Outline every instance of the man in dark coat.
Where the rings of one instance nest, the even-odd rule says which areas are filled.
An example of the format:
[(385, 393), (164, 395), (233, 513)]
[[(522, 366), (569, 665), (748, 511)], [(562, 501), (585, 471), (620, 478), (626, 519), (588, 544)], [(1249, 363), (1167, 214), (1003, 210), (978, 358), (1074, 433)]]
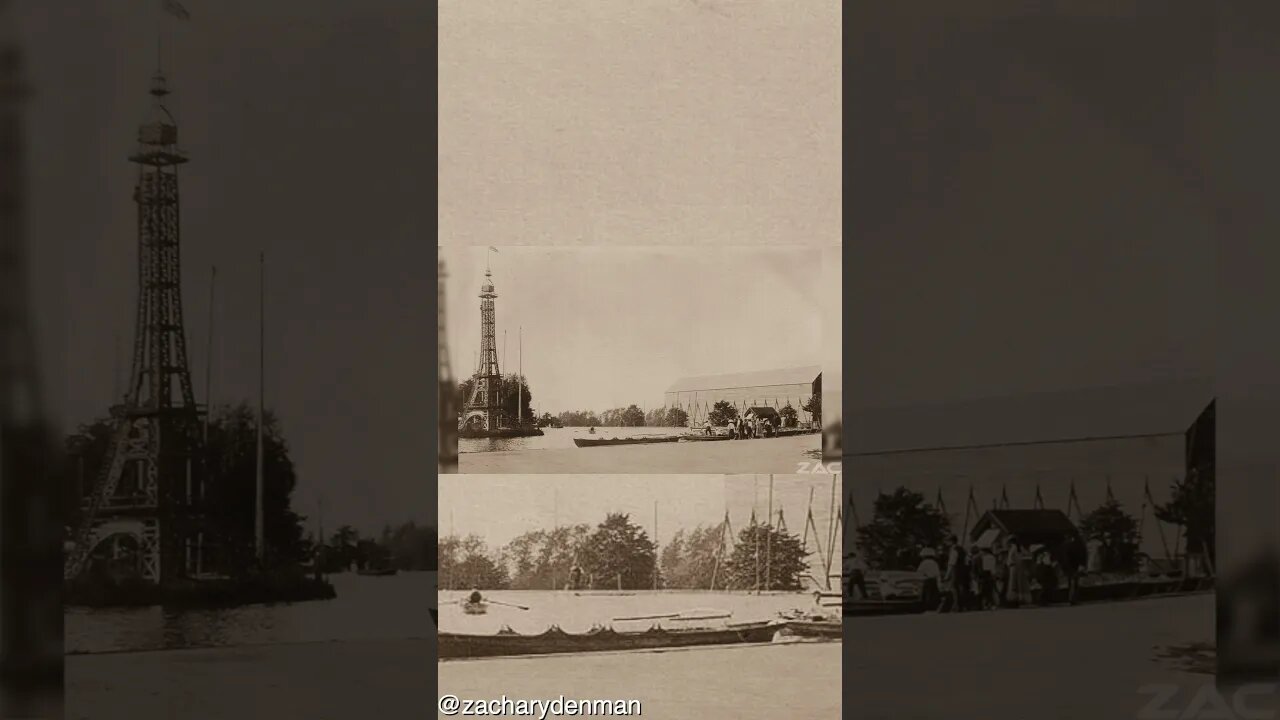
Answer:
[(1070, 533), (1063, 541), (1058, 553), (1060, 565), (1066, 578), (1067, 586), (1067, 597), (1069, 604), (1076, 605), (1077, 599), (1079, 577), (1087, 565), (1088, 559), (1088, 550), (1078, 533)]

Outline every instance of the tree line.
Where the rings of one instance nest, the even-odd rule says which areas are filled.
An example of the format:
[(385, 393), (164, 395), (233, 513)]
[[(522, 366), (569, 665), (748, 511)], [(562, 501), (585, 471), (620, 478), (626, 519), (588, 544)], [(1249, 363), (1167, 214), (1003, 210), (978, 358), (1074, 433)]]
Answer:
[(624, 408), (614, 408), (598, 413), (594, 411), (566, 411), (552, 417), (548, 412), (540, 420), (540, 424), (552, 425), (556, 423), (568, 427), (619, 427), (623, 426), (672, 427), (685, 427), (688, 423), (688, 415), (683, 409), (662, 407), (644, 410), (633, 404)]
[[(298, 478), (279, 419), (273, 412), (266, 411), (263, 423), (264, 538), (268, 566), (274, 568), (297, 568), (318, 558), (326, 572), (388, 564), (402, 570), (427, 570), (435, 567), (436, 530), (410, 522), (384, 528), (378, 537), (362, 538), (351, 526), (342, 526), (325, 542), (319, 542), (307, 529), (309, 519), (292, 508)], [(203, 512), (218, 532), (218, 537), (207, 539), (205, 570), (238, 575), (254, 572), (257, 567), (255, 540), (256, 451), (257, 431), (256, 410), (243, 403), (215, 409), (210, 420), (203, 456), (196, 460), (208, 464)], [(82, 498), (93, 489), (112, 442), (114, 420), (100, 419), (83, 425), (65, 439), (68, 456), (64, 513), (70, 530), (83, 522)]]
[[(725, 538), (725, 525), (703, 526), (678, 531), (660, 551), (644, 529), (631, 521), (627, 514), (611, 513), (598, 525), (581, 524), (525, 532), (500, 548), (490, 549), (479, 536), (445, 536), (438, 541), (440, 587), (448, 589), (486, 588), (491, 589), (545, 590), (566, 588), (575, 565), (581, 570), (581, 589), (712, 589), (753, 590), (799, 590), (808, 571), (807, 552), (800, 537), (755, 521), (739, 532), (736, 538)], [(737, 539), (725, 553), (726, 540)]]
[[(900, 487), (890, 493), (882, 494), (875, 500), (872, 521), (857, 528), (857, 545), (869, 567), (885, 570), (914, 570), (920, 561), (919, 551), (925, 547), (938, 548), (953, 531), (949, 516), (939, 508), (927, 502), (922, 494)], [(1171, 500), (1153, 507), (1156, 520), (1181, 527), (1185, 536), (1185, 551), (1191, 554), (1206, 552), (1211, 562), (1216, 562), (1215, 489), (1214, 469), (1211, 465), (1194, 470), (1171, 485)], [(1142, 556), (1140, 523), (1113, 498), (1109, 499), (1081, 518), (1078, 528), (1084, 538), (1099, 542), (1102, 572), (1128, 573), (1138, 569)]]
[(437, 542), (437, 532), (434, 527), (422, 526), (410, 521), (394, 527), (390, 525), (384, 526), (377, 538), (361, 536), (355, 529), (348, 525), (341, 526), (319, 547), (317, 557), (324, 572), (332, 573), (354, 570), (391, 568), (404, 571), (423, 571), (436, 569), (435, 546)]

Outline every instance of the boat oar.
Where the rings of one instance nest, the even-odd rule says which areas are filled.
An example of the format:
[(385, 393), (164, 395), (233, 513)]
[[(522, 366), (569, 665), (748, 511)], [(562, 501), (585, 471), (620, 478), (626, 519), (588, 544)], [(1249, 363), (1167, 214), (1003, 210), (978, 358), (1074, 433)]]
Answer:
[(515, 608), (527, 611), (531, 608), (522, 605), (507, 603), (500, 601), (490, 599), (485, 601), (491, 604), (496, 604)]
[(727, 614), (713, 615), (683, 616), (678, 615), (672, 617), (673, 620), (680, 621), (696, 621), (718, 619), (723, 619), (732, 617), (732, 613)]
[(679, 616), (679, 613), (670, 613), (672, 614), (651, 615), (641, 616), (619, 617), (613, 618), (614, 621), (633, 621), (659, 619), (664, 619), (675, 618)]

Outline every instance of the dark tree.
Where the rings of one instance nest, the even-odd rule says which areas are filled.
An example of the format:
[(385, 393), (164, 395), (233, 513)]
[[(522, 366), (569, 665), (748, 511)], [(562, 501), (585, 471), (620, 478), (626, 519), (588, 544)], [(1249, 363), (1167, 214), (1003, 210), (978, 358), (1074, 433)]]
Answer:
[(1216, 504), (1215, 473), (1213, 464), (1208, 464), (1198, 469), (1191, 470), (1185, 478), (1173, 484), (1170, 502), (1155, 507), (1155, 515), (1159, 520), (1179, 525), (1185, 529), (1186, 551), (1189, 555), (1207, 552), (1210, 560), (1216, 567)]
[(478, 536), (473, 535), (463, 538), (449, 536), (439, 539), (439, 576), (440, 587), (455, 589), (500, 589), (508, 587), (509, 581), (505, 568), (489, 553), (485, 544)]
[(645, 425), (645, 413), (636, 405), (633, 404), (623, 410), (621, 415), (622, 425), (636, 427)]
[(1107, 572), (1133, 572), (1138, 567), (1138, 552), (1139, 548), (1138, 525), (1134, 518), (1125, 512), (1116, 500), (1111, 499), (1081, 519), (1080, 529), (1085, 538), (1099, 541), (1102, 545), (1102, 569)]
[(801, 590), (801, 578), (808, 573), (809, 569), (805, 559), (809, 555), (799, 537), (759, 523), (752, 523), (741, 531), (726, 566), (726, 580), (734, 589)]
[[(208, 442), (204, 459), (208, 464), (205, 500), (206, 514), (219, 530), (217, 543), (207, 538), (206, 551), (209, 565), (233, 574), (248, 572), (256, 566), (255, 533), (257, 463), (256, 458), (257, 423), (255, 410), (245, 404), (217, 409), (210, 421)], [(263, 428), (264, 482), (264, 536), (268, 564), (277, 567), (294, 567), (311, 556), (313, 547), (304, 537), (303, 518), (292, 510), (291, 501), (297, 482), (296, 472), (278, 419), (269, 410), (265, 415)], [(100, 420), (84, 426), (66, 442), (70, 457), (68, 519), (73, 525), (80, 522), (80, 499), (93, 488), (112, 439), (113, 421)]]
[[(661, 549), (660, 567), (665, 587), (687, 589), (710, 589), (722, 538), (722, 526), (710, 527), (698, 526), (689, 531), (681, 530)], [(725, 583), (720, 579), (715, 580), (717, 585), (723, 587)], [(729, 558), (721, 559), (727, 563)]]
[(875, 501), (872, 521), (857, 528), (857, 545), (869, 565), (883, 570), (914, 570), (920, 561), (919, 550), (924, 547), (938, 547), (950, 532), (950, 521), (940, 510), (925, 502), (923, 495), (899, 486), (893, 493), (880, 495)]
[(599, 416), (593, 411), (567, 411), (559, 414), (558, 418), (561, 424), (567, 427), (580, 427), (605, 426), (605, 424)]
[(511, 577), (511, 587), (517, 589), (536, 589), (543, 590), (564, 588), (571, 570), (591, 532), (590, 525), (581, 524), (556, 528), (552, 530), (537, 530), (524, 533), (510, 542), (502, 549), (501, 558)]
[(708, 413), (708, 417), (712, 424), (716, 426), (723, 426), (734, 420), (738, 417), (738, 409), (726, 401), (716, 401)]
[(656, 553), (656, 547), (641, 527), (630, 522), (628, 514), (612, 513), (590, 535), (582, 549), (584, 565), (597, 587), (605, 588), (638, 589), (653, 587)]
[[(500, 406), (511, 415), (513, 423), (519, 414), (517, 410), (517, 396), (519, 394), (523, 403), (522, 418), (531, 421), (535, 418), (531, 405), (532, 394), (527, 380), (522, 375), (514, 374), (503, 374), (501, 378), (499, 393)], [(470, 399), (475, 383), (474, 377), (461, 381), (458, 387), (459, 401), (457, 407), (461, 413), (466, 404)]]
[(814, 394), (803, 404), (801, 409), (811, 414), (814, 422), (821, 424), (822, 408), (822, 398), (821, 394)]
[(669, 427), (683, 427), (688, 425), (689, 419), (688, 415), (683, 409), (677, 408), (668, 408), (665, 414), (665, 425)]
[(779, 414), (783, 421), (784, 427), (793, 427), (797, 425), (798, 411), (789, 403), (779, 410)]

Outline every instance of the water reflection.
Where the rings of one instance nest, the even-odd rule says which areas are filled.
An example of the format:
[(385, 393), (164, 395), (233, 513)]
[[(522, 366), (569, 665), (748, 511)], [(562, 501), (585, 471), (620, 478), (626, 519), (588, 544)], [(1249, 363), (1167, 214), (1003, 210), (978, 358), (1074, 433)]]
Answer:
[(544, 428), (542, 436), (514, 438), (460, 438), (458, 442), (459, 452), (481, 452), (536, 449), (575, 448), (574, 437), (589, 438), (615, 438), (669, 436), (677, 436), (696, 432), (685, 427), (596, 427), (594, 434), (588, 432), (589, 428), (583, 427), (569, 427), (565, 428)]
[(66, 615), (66, 644), (68, 653), (88, 653), (342, 640), (365, 640), (433, 637), (435, 630), (427, 610), (429, 594), (435, 592), (432, 573), (401, 573), (395, 576), (377, 577), (344, 574), (331, 577), (339, 596), (334, 600), (272, 605), (256, 605), (214, 610), (174, 610), (157, 607), (134, 609), (68, 609)]

